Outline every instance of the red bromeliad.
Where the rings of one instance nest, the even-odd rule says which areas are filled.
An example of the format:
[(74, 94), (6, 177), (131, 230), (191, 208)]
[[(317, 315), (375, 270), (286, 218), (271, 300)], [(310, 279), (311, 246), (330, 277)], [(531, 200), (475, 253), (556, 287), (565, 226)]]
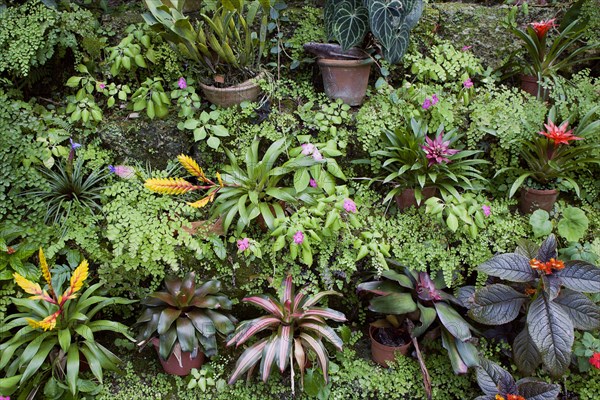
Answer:
[(326, 381), (328, 380), (328, 359), (327, 352), (322, 342), (323, 337), (335, 346), (338, 350), (342, 349), (343, 341), (327, 323), (326, 319), (342, 322), (346, 321), (344, 314), (329, 308), (318, 307), (314, 306), (326, 296), (339, 293), (332, 291), (324, 291), (310, 297), (302, 290), (295, 294), (291, 274), (282, 282), (282, 293), (279, 299), (266, 295), (261, 295), (244, 298), (243, 301), (258, 306), (270, 314), (251, 320), (243, 321), (237, 328), (233, 336), (226, 345), (240, 346), (260, 332), (267, 330), (271, 331), (270, 336), (261, 339), (244, 351), (237, 361), (236, 366), (228, 384), (232, 384), (245, 372), (253, 369), (260, 360), (260, 372), (262, 379), (266, 382), (275, 363), (282, 372), (286, 369), (291, 359), (295, 359), (302, 377), (306, 366), (307, 354), (309, 350), (314, 353)]
[(564, 144), (569, 145), (570, 140), (584, 140), (580, 137), (574, 136), (572, 130), (567, 131), (568, 120), (559, 126), (556, 126), (550, 119), (547, 124), (543, 124), (545, 125), (547, 131), (540, 131), (539, 134), (545, 136), (549, 139), (556, 145)]
[(544, 20), (539, 22), (535, 22), (531, 23), (532, 27), (537, 35), (539, 40), (541, 40), (546, 36), (548, 32), (551, 28), (556, 27), (555, 18), (547, 20)]

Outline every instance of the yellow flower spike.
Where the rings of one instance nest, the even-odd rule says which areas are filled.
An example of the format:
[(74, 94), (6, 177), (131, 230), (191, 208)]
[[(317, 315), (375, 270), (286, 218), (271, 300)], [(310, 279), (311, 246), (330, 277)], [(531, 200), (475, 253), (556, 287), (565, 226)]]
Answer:
[(52, 314), (53, 315), (48, 316), (41, 321), (38, 321), (28, 318), (27, 321), (30, 326), (35, 329), (42, 329), (45, 331), (49, 330), (53, 330), (56, 326), (56, 321), (62, 310), (59, 310)]
[(39, 284), (30, 281), (25, 278), (18, 273), (14, 273), (13, 276), (17, 285), (27, 293), (35, 295), (42, 295), (43, 293), (41, 288)]
[(55, 293), (54, 292), (51, 281), (51, 276), (49, 268), (45, 256), (41, 247), (39, 249), (39, 254), (40, 266), (42, 273), (43, 276), (49, 288), (50, 292), (51, 293)]
[(148, 189), (157, 193), (174, 195), (187, 193), (188, 191), (195, 190), (197, 187), (191, 183), (182, 178), (152, 178), (147, 180), (144, 185)]
[(221, 176), (219, 172), (217, 172), (216, 175), (218, 182), (221, 188), (224, 187), (223, 180), (222, 182)]
[(88, 265), (88, 261), (84, 259), (76, 269), (73, 273), (70, 280), (70, 287), (69, 289), (71, 295), (79, 291), (82, 287), (85, 280), (87, 279), (89, 270)]
[(205, 182), (209, 182), (205, 175), (202, 169), (197, 162), (187, 155), (182, 154), (177, 157), (179, 161), (182, 165), (190, 174), (199, 178)]
[(186, 203), (190, 206), (194, 208), (201, 208), (207, 205), (208, 203), (213, 201), (214, 197), (214, 192), (211, 193), (211, 194), (193, 203)]

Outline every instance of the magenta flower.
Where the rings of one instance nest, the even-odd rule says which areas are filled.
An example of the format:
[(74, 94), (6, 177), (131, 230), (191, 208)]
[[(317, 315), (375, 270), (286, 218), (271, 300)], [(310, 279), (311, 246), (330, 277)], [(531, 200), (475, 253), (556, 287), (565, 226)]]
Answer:
[(428, 98), (426, 98), (423, 103), (422, 106), (423, 109), (425, 110), (429, 109), (432, 105), (432, 103), (430, 99)]
[(322, 155), (319, 151), (319, 150), (315, 148), (314, 152), (312, 154), (313, 159), (316, 161), (321, 161), (323, 160), (323, 156)]
[(491, 214), (491, 207), (487, 205), (482, 205), (482, 209), (485, 216), (485, 217), (489, 217)]
[(237, 246), (239, 251), (244, 251), (248, 249), (250, 247), (249, 238), (245, 238), (237, 241)]
[(119, 177), (125, 179), (129, 179), (134, 177), (135, 175), (135, 170), (133, 167), (121, 165), (114, 166), (109, 164), (108, 168), (111, 173), (113, 173)]
[(294, 243), (295, 243), (298, 245), (302, 244), (304, 241), (304, 235), (302, 231), (298, 231), (294, 234), (293, 239)]
[(304, 155), (312, 155), (315, 150), (315, 146), (311, 143), (301, 144), (302, 150), (303, 148), (302, 153)]
[(434, 164), (449, 163), (450, 161), (447, 157), (455, 154), (459, 152), (459, 150), (449, 148), (450, 142), (448, 141), (443, 141), (443, 132), (439, 132), (441, 133), (433, 140), (426, 136), (426, 144), (421, 146), (424, 151), (429, 162), (428, 167)]
[(181, 77), (178, 81), (178, 85), (180, 89), (186, 89), (187, 87), (187, 83), (185, 79), (186, 78)]
[(99, 83), (98, 84), (98, 88), (101, 90), (105, 89), (106, 85), (106, 84), (101, 82)]
[(5, 397), (0, 395), (0, 400), (10, 400), (10, 396)]
[(439, 99), (436, 94), (433, 94), (431, 98), (431, 103), (432, 105), (436, 105), (439, 101)]
[(463, 82), (463, 86), (466, 88), (470, 88), (473, 87), (473, 83), (469, 77), (468, 79)]
[(317, 183), (315, 179), (311, 178), (309, 181), (309, 185), (314, 188), (317, 188), (318, 187)]
[(464, 51), (468, 51), (474, 46), (470, 46), (464, 45), (466, 46), (463, 46), (461, 50)]
[(343, 208), (344, 208), (346, 212), (352, 213), (356, 213), (357, 211), (357, 207), (354, 201), (348, 198), (346, 198), (343, 203)]

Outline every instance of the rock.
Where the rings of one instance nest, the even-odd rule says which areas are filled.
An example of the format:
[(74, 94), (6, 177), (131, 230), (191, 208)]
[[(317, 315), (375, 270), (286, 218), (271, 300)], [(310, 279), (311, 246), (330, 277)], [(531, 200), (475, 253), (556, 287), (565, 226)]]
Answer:
[[(514, 37), (503, 27), (502, 22), (506, 17), (511, 7), (507, 6), (497, 6), (491, 7), (475, 4), (451, 2), (453, 3), (435, 3), (426, 8), (425, 15), (432, 14), (438, 16), (438, 25), (437, 34), (444, 39), (451, 41), (455, 47), (472, 46), (471, 51), (482, 60), (485, 66), (496, 68), (502, 64), (510, 52), (522, 47), (519, 41)], [(517, 21), (520, 25), (535, 21), (551, 18), (556, 15), (556, 9), (551, 7), (535, 7), (529, 6), (529, 16), (523, 17), (520, 13)]]
[(161, 120), (157, 119), (150, 121), (144, 116), (138, 119), (117, 119), (110, 120), (98, 129), (98, 133), (104, 146), (112, 150), (118, 160), (135, 160), (149, 163), (152, 168), (164, 169), (169, 161), (174, 160), (180, 153), (189, 154), (193, 145), (193, 140), (188, 132), (177, 129), (177, 118), (175, 115), (170, 119)]

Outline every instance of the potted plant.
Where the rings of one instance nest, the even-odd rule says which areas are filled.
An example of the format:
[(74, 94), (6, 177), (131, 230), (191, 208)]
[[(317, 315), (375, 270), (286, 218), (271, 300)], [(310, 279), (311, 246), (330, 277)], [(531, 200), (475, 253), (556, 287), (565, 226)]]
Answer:
[[(509, 171), (517, 171), (519, 175), (512, 185), (509, 194), (510, 198), (529, 178), (530, 186), (521, 189), (520, 211), (524, 213), (529, 213), (539, 209), (551, 211), (558, 196), (558, 191), (555, 187), (557, 180), (561, 179), (570, 183), (578, 196), (580, 192), (579, 187), (574, 177), (575, 172), (585, 171), (589, 164), (600, 164), (600, 160), (598, 156), (599, 144), (591, 140), (576, 144), (570, 142), (583, 140), (600, 127), (600, 121), (592, 119), (599, 107), (595, 107), (584, 116), (575, 130), (567, 130), (569, 119), (557, 126), (553, 122), (556, 117), (554, 107), (549, 112), (548, 123), (544, 125), (547, 131), (541, 131), (530, 140), (521, 140), (520, 155), (527, 167), (510, 167), (499, 170), (496, 175)], [(532, 183), (536, 183), (537, 187), (531, 187)]]
[(117, 297), (106, 297), (100, 294), (101, 283), (97, 283), (83, 290), (89, 269), (87, 260), (83, 260), (73, 271), (68, 267), (57, 266), (60, 272), (52, 274), (41, 247), (39, 253), (40, 270), (44, 281), (41, 285), (22, 276), (17, 271), (13, 274), (16, 284), (26, 293), (33, 296), (26, 298), (13, 298), (12, 302), (19, 311), (7, 317), (0, 325), (0, 338), (6, 333), (11, 334), (0, 346), (0, 395), (8, 396), (18, 390), (21, 398), (33, 398), (37, 392), (52, 393), (55, 398), (76, 398), (83, 392), (88, 393), (98, 389), (97, 385), (82, 375), (84, 364), (88, 367), (94, 377), (102, 384), (104, 370), (118, 371), (119, 358), (96, 340), (108, 331), (118, 332), (133, 341), (125, 325), (111, 320), (93, 320), (96, 315), (110, 305), (119, 304), (130, 304), (135, 301)]
[(516, 25), (513, 12), (509, 17), (508, 27), (510, 32), (523, 42), (528, 58), (528, 65), (517, 65), (517, 71), (521, 73), (521, 89), (539, 98), (547, 98), (548, 92), (542, 89), (542, 83), (554, 80), (559, 71), (566, 69), (578, 63), (596, 59), (598, 57), (586, 55), (589, 51), (597, 48), (600, 44), (590, 41), (584, 45), (578, 47), (572, 51), (574, 45), (582, 41), (585, 34), (586, 21), (579, 19), (574, 20), (566, 25), (558, 28), (558, 34), (548, 43), (548, 33), (557, 26), (555, 18), (532, 23), (527, 25), (525, 29), (521, 29)]
[(159, 291), (152, 294), (141, 302), (146, 308), (135, 324), (139, 326), (138, 344), (141, 348), (151, 341), (158, 352), (161, 363), (167, 373), (184, 376), (189, 374), (193, 367), (198, 369), (203, 365), (205, 355), (209, 357), (217, 353), (216, 332), (226, 335), (233, 331), (235, 319), (231, 316), (215, 310), (230, 310), (232, 305), (228, 297), (221, 292), (221, 283), (215, 279), (196, 285), (194, 272), (189, 272), (183, 280), (176, 277), (170, 277), (165, 280), (166, 291)]
[(382, 49), (383, 57), (392, 64), (398, 63), (402, 58), (408, 46), (410, 32), (420, 18), (423, 8), (422, 0), (363, 1), (357, 0), (326, 0), (324, 12), (325, 24), (328, 40), (336, 40), (339, 44), (308, 43), (303, 47), (318, 57), (318, 64), (321, 70), (326, 94), (333, 99), (340, 99), (352, 106), (361, 105), (367, 88), (372, 59), (364, 49), (364, 43), (376, 40)]
[[(261, 91), (255, 79), (261, 77), (259, 69), (263, 52), (265, 48), (268, 18), (270, 7), (270, 2), (221, 2), (216, 10), (209, 14), (201, 12), (195, 25), (177, 9), (166, 4), (161, 0), (144, 0), (149, 12), (142, 15), (147, 24), (160, 33), (168, 41), (173, 44), (182, 55), (196, 63), (209, 73), (211, 81), (200, 85), (207, 99), (213, 103), (223, 107), (229, 107), (247, 100), (251, 101), (256, 99)], [(258, 34), (252, 30), (259, 9), (263, 10)]]
[[(374, 298), (370, 300), (369, 309), (380, 314), (400, 316), (399, 321), (407, 319), (416, 323), (413, 330), (408, 329), (409, 336), (415, 339), (422, 335), (438, 320), (443, 345), (447, 351), (455, 373), (466, 373), (468, 368), (478, 365), (477, 349), (470, 342), (472, 338), (470, 326), (453, 307), (462, 306), (461, 302), (441, 289), (445, 287), (441, 273), (436, 280), (432, 280), (427, 272), (418, 272), (410, 270), (394, 260), (388, 259), (390, 265), (402, 268), (401, 272), (392, 269), (385, 271), (381, 274), (384, 280), (365, 282), (358, 285), (357, 289), (375, 294)], [(387, 361), (393, 360), (394, 352), (387, 352), (387, 358), (377, 353), (380, 346), (372, 346), (372, 351), (375, 349), (374, 360), (385, 366)], [(379, 329), (385, 329), (387, 325), (378, 324), (373, 327)], [(394, 330), (388, 330), (388, 334), (393, 334)], [(378, 335), (372, 335), (372, 338), (377, 339)]]
[[(328, 355), (322, 340), (325, 339), (341, 351), (344, 342), (324, 320), (329, 319), (339, 322), (347, 321), (344, 314), (333, 309), (316, 306), (319, 302), (329, 295), (340, 295), (334, 291), (323, 291), (310, 296), (305, 288), (295, 293), (292, 276), (288, 275), (282, 283), (279, 299), (265, 294), (245, 298), (241, 301), (257, 306), (266, 311), (267, 315), (241, 322), (227, 345), (239, 347), (250, 339), (265, 331), (269, 333), (248, 347), (238, 359), (228, 384), (233, 384), (247, 371), (252, 371), (260, 360), (260, 374), (264, 383), (268, 380), (272, 368), (276, 365), (282, 373), (294, 360), (303, 378), (306, 369), (309, 352), (314, 354), (326, 382), (328, 382)], [(293, 386), (293, 368), (292, 364), (291, 373)]]
[(484, 180), (476, 166), (487, 163), (484, 159), (470, 158), (481, 151), (453, 149), (449, 147), (458, 140), (455, 130), (444, 133), (443, 124), (439, 127), (433, 140), (428, 135), (428, 128), (425, 122), (411, 119), (411, 132), (400, 127), (394, 131), (385, 130), (383, 138), (384, 142), (384, 150), (373, 151), (373, 155), (383, 157), (383, 169), (388, 173), (372, 180), (372, 182), (379, 181), (384, 184), (393, 186), (385, 198), (384, 203), (395, 198), (400, 209), (421, 205), (422, 201), (435, 195), (437, 189), (460, 198), (457, 188), (468, 190), (478, 189)]
[[(600, 308), (583, 293), (600, 293), (600, 269), (592, 264), (581, 260), (562, 261), (558, 259), (557, 244), (555, 235), (551, 235), (539, 245), (528, 241), (521, 241), (515, 252), (497, 255), (477, 267), (479, 271), (502, 280), (497, 283), (489, 284), (477, 290), (472, 286), (467, 286), (460, 289), (459, 296), (462, 302), (469, 310), (468, 315), (476, 321), (488, 325), (504, 325), (516, 320), (519, 332), (514, 339), (512, 346), (514, 360), (519, 370), (526, 374), (534, 373), (541, 363), (553, 377), (559, 377), (567, 371), (572, 360), (571, 355), (574, 338), (574, 329), (594, 331), (600, 328)], [(513, 325), (511, 331), (518, 330)]]

